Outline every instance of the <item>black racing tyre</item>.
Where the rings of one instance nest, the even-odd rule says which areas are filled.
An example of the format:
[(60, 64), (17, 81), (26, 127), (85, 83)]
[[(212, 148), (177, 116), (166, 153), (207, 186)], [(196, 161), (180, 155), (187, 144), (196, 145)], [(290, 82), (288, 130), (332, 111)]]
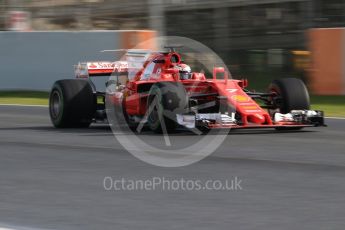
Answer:
[(49, 107), (50, 117), (53, 124), (56, 128), (89, 127), (94, 117), (96, 109), (96, 97), (93, 92), (92, 88), (89, 82), (85, 80), (73, 79), (67, 79), (65, 80), (60, 80), (55, 82), (53, 86), (50, 94), (49, 103)]
[(163, 125), (165, 125), (167, 132), (171, 132), (175, 130), (177, 126), (176, 118), (176, 114), (180, 114), (185, 113), (188, 106), (188, 99), (187, 94), (184, 87), (181, 83), (177, 82), (159, 82), (154, 84), (151, 88), (149, 93), (147, 109), (149, 113), (148, 116), (148, 124), (151, 130), (157, 133), (162, 133), (164, 128)]
[[(274, 103), (276, 107), (275, 111), (285, 114), (290, 112), (292, 110), (310, 110), (310, 100), (308, 91), (305, 85), (302, 80), (295, 78), (284, 78), (282, 79), (274, 80), (269, 87), (269, 92), (273, 92), (277, 94), (277, 99), (275, 103)], [(280, 127), (276, 130), (298, 130), (302, 129), (302, 127)]]
[(276, 106), (280, 113), (288, 113), (292, 110), (309, 110), (310, 106), (310, 102), (309, 95), (308, 91), (305, 85), (300, 79), (292, 78), (284, 78), (282, 79), (274, 80), (269, 87), (269, 92), (275, 92), (280, 99), (278, 104)]

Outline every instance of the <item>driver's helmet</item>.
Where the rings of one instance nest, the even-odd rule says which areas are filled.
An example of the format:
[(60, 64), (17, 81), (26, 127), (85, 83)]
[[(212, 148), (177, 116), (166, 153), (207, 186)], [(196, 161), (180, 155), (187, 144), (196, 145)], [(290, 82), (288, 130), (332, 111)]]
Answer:
[(174, 67), (179, 70), (180, 78), (182, 80), (190, 79), (192, 74), (191, 71), (191, 70), (190, 66), (189, 66), (185, 64), (179, 64)]

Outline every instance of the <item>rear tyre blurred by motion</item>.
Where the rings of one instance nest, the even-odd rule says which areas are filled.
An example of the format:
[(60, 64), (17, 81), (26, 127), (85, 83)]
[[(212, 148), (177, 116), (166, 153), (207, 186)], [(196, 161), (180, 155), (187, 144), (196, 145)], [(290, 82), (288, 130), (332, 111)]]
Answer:
[(49, 111), (51, 120), (54, 126), (58, 128), (89, 127), (92, 121), (95, 114), (96, 106), (96, 98), (94, 94), (91, 86), (89, 82), (84, 80), (74, 79), (68, 79), (64, 80), (60, 80), (55, 82), (53, 86), (50, 94), (49, 103)]
[[(277, 96), (273, 99), (276, 107), (277, 112), (285, 114), (290, 112), (293, 110), (310, 110), (310, 100), (308, 91), (304, 83), (300, 79), (294, 78), (284, 78), (282, 79), (274, 80), (269, 87), (269, 92), (274, 92)], [(298, 130), (303, 129), (300, 127), (280, 127), (276, 130)]]

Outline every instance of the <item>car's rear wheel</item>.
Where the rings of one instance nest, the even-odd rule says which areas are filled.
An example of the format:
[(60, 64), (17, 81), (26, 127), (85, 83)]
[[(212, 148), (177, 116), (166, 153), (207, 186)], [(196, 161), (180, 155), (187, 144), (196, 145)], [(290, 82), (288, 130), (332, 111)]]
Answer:
[(165, 131), (170, 132), (174, 131), (177, 126), (176, 118), (176, 114), (180, 114), (185, 113), (188, 103), (187, 94), (184, 87), (181, 83), (175, 82), (159, 82), (152, 86), (149, 93), (147, 109), (149, 113), (148, 116), (148, 123), (151, 130), (157, 133), (161, 133)]
[[(269, 85), (269, 91), (276, 95), (272, 98), (273, 106), (276, 107), (272, 110), (270, 110), (270, 114), (271, 113), (277, 112), (285, 114), (290, 112), (293, 110), (309, 110), (310, 106), (310, 101), (309, 94), (307, 88), (304, 83), (300, 79), (294, 78), (285, 78), (281, 79), (275, 80)], [(280, 127), (276, 130), (297, 130), (302, 129), (301, 127)]]
[(52, 122), (54, 126), (58, 128), (83, 127), (89, 127), (95, 114), (96, 106), (96, 98), (94, 94), (91, 86), (88, 81), (76, 79), (67, 79), (65, 80), (60, 80), (54, 83), (50, 94), (49, 103), (49, 107), (50, 117)]

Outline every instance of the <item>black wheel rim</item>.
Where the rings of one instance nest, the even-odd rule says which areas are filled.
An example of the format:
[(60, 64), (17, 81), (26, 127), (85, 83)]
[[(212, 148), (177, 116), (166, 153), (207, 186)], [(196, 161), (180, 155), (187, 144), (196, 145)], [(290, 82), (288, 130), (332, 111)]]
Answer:
[(61, 97), (58, 91), (54, 91), (52, 94), (50, 102), (50, 109), (52, 117), (55, 118), (59, 117), (59, 116), (61, 112)]

